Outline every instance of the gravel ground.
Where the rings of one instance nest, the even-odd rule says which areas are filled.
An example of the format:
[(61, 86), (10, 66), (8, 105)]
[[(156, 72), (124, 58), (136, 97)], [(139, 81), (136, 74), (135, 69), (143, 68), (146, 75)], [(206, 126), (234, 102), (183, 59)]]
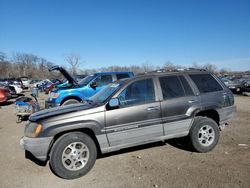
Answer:
[[(106, 155), (98, 159), (94, 167), (88, 174), (81, 178), (74, 180), (68, 180), (60, 179), (51, 172), (49, 166), (40, 166), (29, 160), (24, 158), (24, 152), (19, 145), (19, 141), (23, 133), (24, 127), (24, 123), (16, 124), (16, 118), (13, 113), (13, 104), (6, 104), (0, 108), (0, 149), (1, 153), (0, 158), (0, 187), (6, 188), (9, 187), (34, 187), (38, 188), (51, 187), (65, 187), (69, 188), (78, 187), (100, 187), (104, 188), (119, 187), (141, 187), (145, 188), (150, 187), (242, 187), (250, 188), (250, 182), (250, 97), (236, 96), (237, 113), (235, 117), (226, 129), (221, 132), (221, 138), (216, 148), (209, 153), (203, 154), (192, 152), (186, 148), (181, 146), (176, 140), (169, 140), (164, 143), (160, 142), (124, 150)], [(40, 99), (45, 98), (42, 94)]]

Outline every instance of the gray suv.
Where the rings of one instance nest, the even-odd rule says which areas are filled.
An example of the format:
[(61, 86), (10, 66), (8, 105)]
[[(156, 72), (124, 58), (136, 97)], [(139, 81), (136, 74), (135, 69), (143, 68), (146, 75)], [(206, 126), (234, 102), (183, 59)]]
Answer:
[(25, 136), (21, 139), (20, 143), (27, 153), (31, 154), (41, 161), (49, 161), (53, 172), (60, 177), (68, 179), (72, 179), (80, 177), (86, 174), (94, 165), (98, 152), (105, 153), (114, 151), (129, 147), (173, 138), (184, 137), (188, 137), (192, 146), (197, 152), (207, 152), (213, 149), (218, 142), (221, 128), (232, 118), (236, 108), (234, 105), (234, 97), (231, 91), (214, 75), (208, 72), (195, 70), (191, 70), (173, 72), (151, 73), (137, 76), (133, 78), (120, 80), (110, 84), (98, 93), (82, 103), (59, 107), (54, 108), (38, 112), (30, 116), (29, 120), (25, 128)]

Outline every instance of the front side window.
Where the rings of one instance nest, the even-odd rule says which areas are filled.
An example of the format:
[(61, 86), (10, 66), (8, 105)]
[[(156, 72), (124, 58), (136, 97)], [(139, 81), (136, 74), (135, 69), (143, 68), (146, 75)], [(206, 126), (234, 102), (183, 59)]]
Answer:
[(95, 79), (95, 83), (96, 82), (98, 87), (101, 86), (103, 86), (108, 84), (112, 82), (112, 75), (103, 75), (99, 76), (99, 77)]
[(160, 77), (159, 79), (162, 91), (163, 99), (169, 99), (174, 98), (181, 97), (185, 96), (185, 93), (180, 81), (178, 77), (179, 76), (166, 76), (164, 77)]
[(189, 75), (196, 85), (200, 92), (201, 93), (205, 93), (217, 91), (223, 90), (223, 89), (219, 83), (214, 79), (212, 75), (208, 74), (192, 74), (190, 75)]
[(149, 103), (155, 101), (155, 96), (153, 80), (151, 79), (146, 79), (144, 80), (136, 81), (131, 84), (125, 89), (121, 92), (119, 96), (118, 96), (120, 103), (121, 106), (127, 106), (141, 104), (145, 103)]

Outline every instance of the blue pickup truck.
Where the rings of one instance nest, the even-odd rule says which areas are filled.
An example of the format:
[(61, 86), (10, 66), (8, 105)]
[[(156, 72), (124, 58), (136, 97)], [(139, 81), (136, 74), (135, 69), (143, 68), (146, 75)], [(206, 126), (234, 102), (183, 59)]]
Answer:
[(55, 66), (51, 68), (50, 67), (49, 71), (60, 71), (64, 76), (67, 80), (67, 84), (63, 84), (63, 86), (60, 86), (56, 88), (50, 93), (48, 98), (45, 102), (45, 108), (49, 108), (64, 105), (72, 104), (80, 102), (87, 99), (95, 94), (107, 85), (112, 82), (120, 79), (132, 77), (135, 75), (131, 72), (102, 72), (93, 74), (86, 77), (79, 82), (76, 81), (63, 67), (59, 66)]

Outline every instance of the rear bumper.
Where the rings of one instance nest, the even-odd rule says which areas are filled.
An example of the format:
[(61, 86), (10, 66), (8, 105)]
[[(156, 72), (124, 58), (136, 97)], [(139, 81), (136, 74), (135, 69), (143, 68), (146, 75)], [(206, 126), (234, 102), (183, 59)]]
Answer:
[(219, 115), (220, 119), (220, 125), (227, 123), (233, 118), (236, 112), (236, 106), (234, 105), (232, 106), (226, 107), (218, 110)]
[(48, 160), (47, 159), (49, 149), (51, 142), (53, 138), (53, 137), (35, 138), (22, 137), (20, 141), (20, 144), (21, 148), (25, 150), (30, 152), (33, 156), (39, 160), (44, 161)]

